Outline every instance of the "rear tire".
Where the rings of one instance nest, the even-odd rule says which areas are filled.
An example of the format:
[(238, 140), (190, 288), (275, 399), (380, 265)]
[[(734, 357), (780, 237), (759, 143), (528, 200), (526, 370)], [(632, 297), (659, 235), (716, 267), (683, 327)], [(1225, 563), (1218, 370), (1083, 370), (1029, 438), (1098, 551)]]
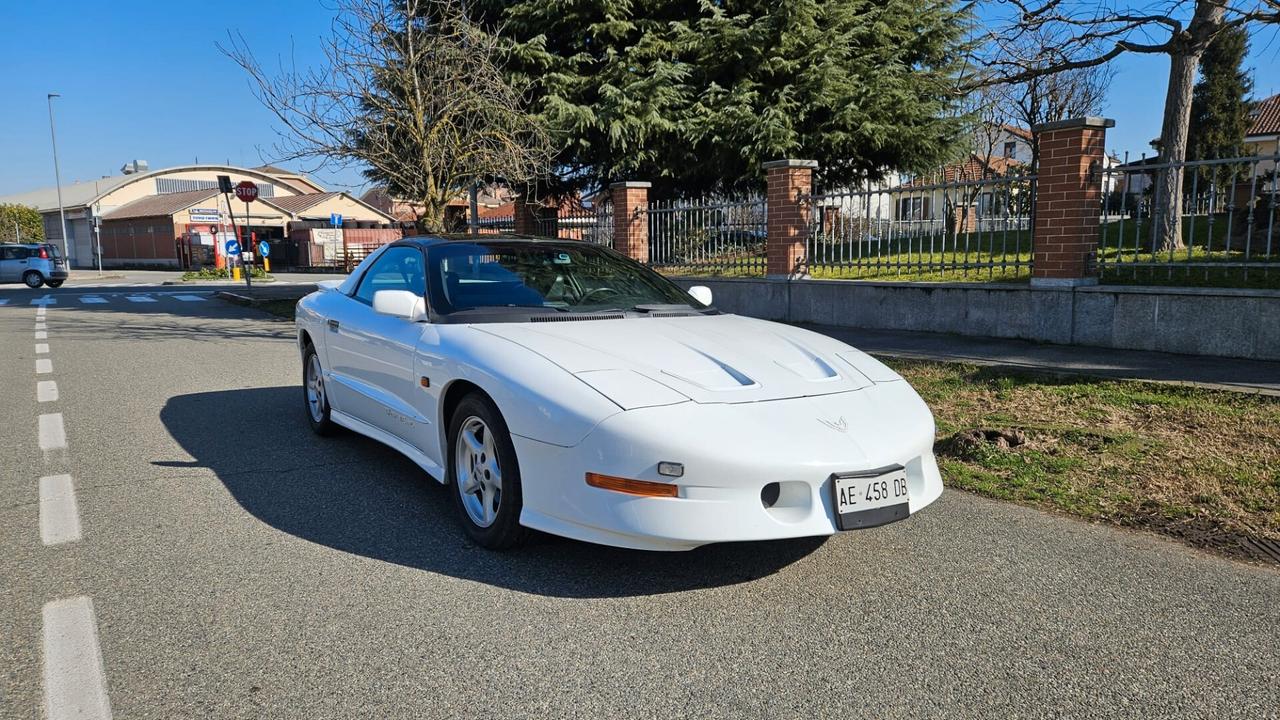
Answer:
[(45, 284), (52, 288), (58, 288), (62, 286), (64, 282), (63, 280), (46, 280)]
[(34, 270), (30, 270), (23, 274), (22, 280), (30, 289), (37, 289), (41, 287), (44, 282), (43, 277), (40, 272)]
[(448, 431), (447, 479), (462, 528), (475, 543), (490, 550), (503, 550), (518, 547), (528, 540), (530, 531), (518, 523), (523, 503), (519, 467), (509, 431), (501, 414), (491, 400), (482, 394), (473, 392), (462, 399), (451, 417)]
[(316, 350), (309, 342), (303, 350), (303, 386), (302, 390), (305, 413), (312, 431), (321, 436), (328, 436), (336, 432), (337, 426), (331, 419), (331, 410), (321, 365)]

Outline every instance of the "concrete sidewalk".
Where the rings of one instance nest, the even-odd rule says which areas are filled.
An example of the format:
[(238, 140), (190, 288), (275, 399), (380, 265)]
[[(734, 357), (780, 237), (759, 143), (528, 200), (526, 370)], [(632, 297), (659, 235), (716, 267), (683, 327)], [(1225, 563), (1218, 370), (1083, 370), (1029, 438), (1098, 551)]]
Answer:
[(1044, 372), (1186, 384), (1224, 390), (1280, 396), (1280, 362), (1185, 355), (1079, 346), (1052, 345), (1012, 339), (986, 338), (918, 332), (873, 330), (817, 325), (801, 326), (833, 337), (872, 354), (881, 356), (1005, 366)]

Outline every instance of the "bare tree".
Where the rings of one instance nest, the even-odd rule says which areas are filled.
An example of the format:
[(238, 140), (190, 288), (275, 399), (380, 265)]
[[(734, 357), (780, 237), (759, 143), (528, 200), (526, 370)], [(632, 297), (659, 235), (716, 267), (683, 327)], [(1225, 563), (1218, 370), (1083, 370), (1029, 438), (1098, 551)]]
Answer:
[[(1002, 83), (989, 89), (1001, 102), (1012, 122), (1029, 130), (1033, 170), (1038, 167), (1040, 158), (1039, 135), (1034, 129), (1039, 125), (1071, 118), (1100, 114), (1116, 71), (1106, 63), (1032, 75), (1019, 82)], [(1012, 53), (1024, 67), (1053, 68), (1078, 58), (1063, 56), (1062, 50), (1069, 40), (1059, 28), (1044, 27), (1029, 29), (1018, 37), (1007, 41), (1013, 47)], [(1083, 48), (1076, 51), (1077, 56), (1097, 49)]]
[(499, 39), (467, 19), (458, 0), (339, 0), (331, 35), (322, 41), (325, 61), (320, 67), (301, 69), (283, 66), (268, 74), (239, 35), (231, 37), (230, 47), (218, 47), (247, 72), (256, 95), (281, 123), (275, 159), (313, 161), (313, 168), (359, 165), (367, 177), (385, 185), (392, 197), (408, 201), (421, 231), (445, 231), (444, 207), (478, 180), (498, 180), (514, 185), (531, 185), (546, 173), (553, 148), (546, 128), (526, 111), (525, 87), (515, 87), (501, 72)]
[[(1193, 84), (1202, 54), (1223, 28), (1257, 22), (1280, 23), (1280, 0), (1157, 0), (1142, 8), (1118, 8), (1108, 0), (1098, 3), (1069, 3), (1064, 0), (998, 0), (1016, 10), (1013, 19), (990, 36), (995, 53), (981, 59), (992, 72), (982, 82), (1021, 83), (1063, 72), (1100, 66), (1125, 53), (1164, 54), (1171, 59), (1161, 133), (1161, 159), (1176, 166), (1160, 173), (1155, 188), (1156, 235), (1160, 249), (1181, 248), (1182, 169), (1178, 164), (1185, 161)], [(1043, 52), (1028, 55), (1027, 48), (1037, 44), (1026, 40), (1040, 33), (1062, 40), (1046, 50), (1053, 52), (1046, 64)]]

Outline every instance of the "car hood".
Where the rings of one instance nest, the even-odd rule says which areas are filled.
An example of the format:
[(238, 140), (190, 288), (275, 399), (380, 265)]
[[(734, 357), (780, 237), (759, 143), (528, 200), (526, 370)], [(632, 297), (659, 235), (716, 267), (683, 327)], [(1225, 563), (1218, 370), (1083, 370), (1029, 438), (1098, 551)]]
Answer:
[(592, 386), (625, 409), (671, 404), (691, 400), (701, 403), (745, 403), (855, 391), (875, 383), (901, 380), (893, 371), (863, 353), (830, 338), (796, 327), (732, 315), (695, 316), (687, 317), (647, 317), (622, 319), (474, 325), (475, 330), (504, 338), (542, 356)]

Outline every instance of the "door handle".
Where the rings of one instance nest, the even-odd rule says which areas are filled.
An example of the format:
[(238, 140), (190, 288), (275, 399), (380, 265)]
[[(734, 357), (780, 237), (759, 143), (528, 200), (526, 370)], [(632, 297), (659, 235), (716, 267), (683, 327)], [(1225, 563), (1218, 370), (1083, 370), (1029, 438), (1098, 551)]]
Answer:
[(338, 331), (340, 325), (338, 320), (329, 319), (327, 322), (330, 331), (334, 331), (334, 332)]

